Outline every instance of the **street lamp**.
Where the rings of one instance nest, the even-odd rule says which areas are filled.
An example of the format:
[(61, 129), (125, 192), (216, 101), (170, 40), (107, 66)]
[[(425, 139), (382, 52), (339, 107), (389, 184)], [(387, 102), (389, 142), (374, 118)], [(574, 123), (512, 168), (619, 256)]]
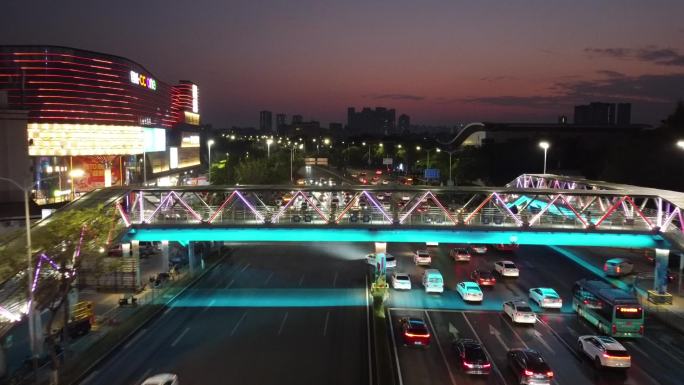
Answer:
[(211, 148), (215, 142), (214, 141), (213, 139), (209, 139), (207, 142), (208, 150), (208, 168), (209, 180), (211, 180)]
[(681, 148), (684, 149), (684, 140), (681, 140), (677, 141), (676, 145)]
[(267, 158), (271, 159), (270, 158), (270, 147), (273, 142), (273, 140), (274, 139), (270, 138), (266, 140), (267, 146)]
[(69, 173), (69, 175), (71, 179), (71, 196), (72, 202), (75, 198), (75, 179), (77, 178), (81, 178), (85, 175), (85, 171), (81, 169), (72, 169)]
[(299, 144), (298, 146), (294, 145), (291, 146), (291, 157), (290, 161), (291, 171), (291, 183), (294, 183), (293, 174), (293, 166), (294, 152), (297, 147), (301, 150), (305, 147), (304, 146), (303, 144)]
[(541, 147), (544, 151), (544, 159), (543, 174), (546, 174), (547, 166), (547, 152), (550, 146), (550, 143), (546, 141), (542, 141), (540, 142), (539, 143), (539, 147)]

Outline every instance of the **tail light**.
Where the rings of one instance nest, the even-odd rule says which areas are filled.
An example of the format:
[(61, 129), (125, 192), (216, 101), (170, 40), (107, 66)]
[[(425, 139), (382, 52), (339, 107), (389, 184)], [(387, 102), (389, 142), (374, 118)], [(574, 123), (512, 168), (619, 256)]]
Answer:
[(616, 334), (617, 332), (617, 328), (615, 324), (614, 323), (611, 327), (611, 330), (612, 334)]
[(411, 338), (429, 338), (430, 336), (430, 334), (429, 333), (423, 334), (417, 334), (411, 333), (407, 331), (407, 332), (404, 333), (405, 336)]
[(527, 376), (532, 376), (534, 373), (531, 371), (526, 369), (525, 371), (524, 369), (524, 375)]
[(619, 274), (621, 271), (621, 267), (619, 266), (616, 267), (616, 272)]
[(547, 377), (553, 377), (554, 375), (555, 374), (551, 371), (549, 371), (546, 373)]
[(603, 269), (606, 273), (608, 270), (608, 265), (606, 264), (604, 264), (604, 269)]
[(640, 335), (643, 335), (644, 333), (644, 325), (642, 325), (644, 324), (640, 325), (639, 332)]
[(473, 368), (475, 365), (464, 361), (463, 364), (465, 367), (469, 368)]
[(491, 364), (489, 363), (485, 363), (487, 364), (483, 364), (482, 367), (485, 368), (490, 368), (491, 366)]

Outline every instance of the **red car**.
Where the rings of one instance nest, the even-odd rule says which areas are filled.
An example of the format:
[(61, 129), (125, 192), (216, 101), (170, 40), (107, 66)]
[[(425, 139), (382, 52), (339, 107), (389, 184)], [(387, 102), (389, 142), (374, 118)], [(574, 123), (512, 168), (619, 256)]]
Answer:
[(400, 329), (404, 345), (415, 346), (428, 346), (430, 342), (431, 336), (424, 320), (412, 317), (408, 317), (399, 319), (400, 325)]
[(507, 244), (497, 244), (494, 246), (497, 250), (507, 252), (511, 252), (517, 250), (519, 247), (519, 245), (515, 243), (511, 243)]
[(375, 171), (375, 174), (378, 175), (382, 175), (382, 170), (379, 170), (379, 169)]
[(472, 280), (476, 282), (481, 286), (494, 286), (496, 283), (496, 279), (492, 271), (488, 271), (474, 270), (470, 276)]

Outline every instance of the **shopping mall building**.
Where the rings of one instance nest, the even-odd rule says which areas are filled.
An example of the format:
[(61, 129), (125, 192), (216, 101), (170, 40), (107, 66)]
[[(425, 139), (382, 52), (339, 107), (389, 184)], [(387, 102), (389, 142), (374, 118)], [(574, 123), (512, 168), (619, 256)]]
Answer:
[[(176, 183), (178, 179), (199, 167), (201, 136), (198, 86), (190, 81), (180, 81), (176, 84), (165, 83), (140, 64), (123, 57), (71, 48), (52, 46), (0, 46), (0, 153), (0, 176), (34, 181), (35, 201), (46, 202), (69, 198), (99, 187), (140, 183), (167, 185)], [(16, 195), (7, 191), (11, 187), (2, 183), (0, 193)]]

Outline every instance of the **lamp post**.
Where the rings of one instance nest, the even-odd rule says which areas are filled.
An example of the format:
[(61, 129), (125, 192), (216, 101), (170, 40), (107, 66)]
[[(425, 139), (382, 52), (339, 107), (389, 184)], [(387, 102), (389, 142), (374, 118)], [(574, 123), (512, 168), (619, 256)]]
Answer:
[(71, 200), (73, 201), (75, 198), (75, 179), (83, 177), (85, 175), (85, 171), (81, 169), (72, 169), (69, 173), (69, 175), (71, 179)]
[(447, 152), (449, 155), (449, 176), (448, 185), (454, 185), (452, 178), (452, 156), (456, 151), (457, 150), (453, 150), (451, 151), (444, 151)]
[(547, 152), (550, 146), (549, 142), (545, 141), (541, 141), (540, 143), (539, 141), (539, 147), (541, 147), (544, 151), (544, 157), (543, 174), (546, 174), (547, 166)]
[(303, 148), (303, 144), (299, 144), (298, 146), (294, 145), (294, 143), (291, 147), (291, 157), (290, 161), (291, 175), (291, 183), (294, 183), (293, 174), (293, 166), (294, 152), (297, 146), (300, 150), (304, 149)]
[(209, 139), (207, 142), (208, 152), (208, 172), (209, 180), (211, 180), (211, 148), (215, 142), (214, 141), (213, 139)]
[(29, 341), (32, 358), (36, 358), (38, 351), (38, 347), (36, 343), (35, 316), (35, 311), (34, 294), (32, 289), (32, 285), (34, 278), (32, 258), (32, 246), (30, 222), (29, 201), (29, 190), (35, 183), (35, 182), (26, 187), (21, 185), (12, 179), (3, 177), (0, 177), (0, 180), (5, 181), (12, 184), (23, 191), (24, 199), (24, 209), (26, 233), (26, 240), (27, 244), (26, 248), (27, 256), (27, 266), (28, 270), (27, 275), (28, 303), (27, 309), (29, 325)]
[(266, 141), (267, 145), (267, 158), (270, 159), (270, 147), (273, 142), (273, 140), (272, 138), (268, 138)]

